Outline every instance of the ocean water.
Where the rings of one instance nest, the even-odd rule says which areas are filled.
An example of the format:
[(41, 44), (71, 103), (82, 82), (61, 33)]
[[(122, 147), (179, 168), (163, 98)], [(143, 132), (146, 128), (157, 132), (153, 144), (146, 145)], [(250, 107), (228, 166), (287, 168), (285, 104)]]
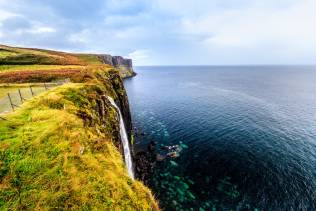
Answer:
[(182, 150), (178, 158), (168, 158), (161, 162), (157, 162), (151, 175), (149, 185), (165, 210), (306, 210), (316, 210), (316, 66), (232, 66), (223, 67), (209, 66), (184, 66), (182, 67), (136, 67), (137, 76), (124, 81), (128, 93), (134, 124), (138, 133), (135, 146), (135, 152), (145, 150), (150, 141), (156, 141), (158, 153), (165, 153), (161, 146), (179, 145)]

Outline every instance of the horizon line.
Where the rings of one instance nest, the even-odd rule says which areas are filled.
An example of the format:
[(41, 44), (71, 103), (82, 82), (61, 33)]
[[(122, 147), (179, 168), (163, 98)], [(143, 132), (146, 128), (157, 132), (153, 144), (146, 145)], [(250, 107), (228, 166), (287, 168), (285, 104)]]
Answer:
[(228, 66), (226, 67), (233, 66), (253, 66), (316, 66), (316, 64), (201, 64), (203, 65), (195, 64), (175, 64), (168, 65), (164, 64), (160, 65), (155, 64), (151, 65), (132, 65), (135, 67), (162, 67), (160, 66), (169, 67), (184, 67), (191, 66), (196, 67), (201, 66), (199, 67), (206, 66), (210, 66), (219, 67)]

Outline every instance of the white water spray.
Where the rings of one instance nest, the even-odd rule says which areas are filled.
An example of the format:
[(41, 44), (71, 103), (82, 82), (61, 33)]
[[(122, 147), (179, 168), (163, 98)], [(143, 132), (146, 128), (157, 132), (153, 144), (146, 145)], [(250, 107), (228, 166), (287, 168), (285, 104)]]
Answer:
[(111, 97), (108, 96), (108, 99), (113, 106), (115, 107), (118, 112), (120, 120), (120, 133), (121, 139), (123, 146), (124, 152), (125, 162), (128, 172), (129, 176), (133, 179), (134, 179), (134, 175), (132, 161), (131, 155), (130, 151), (128, 138), (125, 126), (121, 112), (119, 108)]

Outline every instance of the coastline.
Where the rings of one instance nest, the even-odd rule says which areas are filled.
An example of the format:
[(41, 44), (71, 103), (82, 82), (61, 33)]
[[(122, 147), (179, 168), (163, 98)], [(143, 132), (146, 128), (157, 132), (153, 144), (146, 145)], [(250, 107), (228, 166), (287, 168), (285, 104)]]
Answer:
[[(100, 63), (98, 57), (93, 54), (85, 55), (72, 54), (35, 49), (23, 49), (1, 46), (11, 56), (0, 58), (0, 64), (6, 63), (5, 69), (0, 72), (0, 82), (10, 84), (40, 84), (63, 79), (67, 79), (68, 83), (45, 92), (25, 102), (15, 111), (4, 115), (5, 120), (0, 120), (1, 171), (0, 178), (0, 207), (4, 209), (49, 209), (53, 207), (62, 209), (81, 208), (151, 210), (159, 210), (158, 204), (149, 189), (140, 182), (129, 177), (123, 160), (124, 153), (120, 131), (120, 123), (118, 114), (106, 97), (112, 97), (119, 109), (124, 121), (130, 146), (131, 139), (132, 125), (129, 104), (122, 78), (135, 76), (132, 70), (130, 75), (121, 74), (121, 69), (112, 65)], [(12, 195), (8, 193), (16, 192), (20, 193)], [(38, 62), (34, 66), (34, 61)]]

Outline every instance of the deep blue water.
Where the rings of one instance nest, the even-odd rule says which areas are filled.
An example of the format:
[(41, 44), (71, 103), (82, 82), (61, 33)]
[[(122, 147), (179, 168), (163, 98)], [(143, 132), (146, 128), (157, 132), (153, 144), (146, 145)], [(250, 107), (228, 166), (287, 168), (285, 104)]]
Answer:
[(183, 149), (178, 158), (166, 160), (157, 164), (152, 177), (151, 187), (164, 210), (204, 210), (229, 210), (316, 210), (316, 67), (310, 66), (238, 66), (220, 67), (206, 66), (188, 67), (135, 67), (138, 76), (125, 81), (135, 126), (146, 134), (137, 138), (135, 150), (140, 152), (152, 139), (160, 145), (173, 145), (182, 143)]

